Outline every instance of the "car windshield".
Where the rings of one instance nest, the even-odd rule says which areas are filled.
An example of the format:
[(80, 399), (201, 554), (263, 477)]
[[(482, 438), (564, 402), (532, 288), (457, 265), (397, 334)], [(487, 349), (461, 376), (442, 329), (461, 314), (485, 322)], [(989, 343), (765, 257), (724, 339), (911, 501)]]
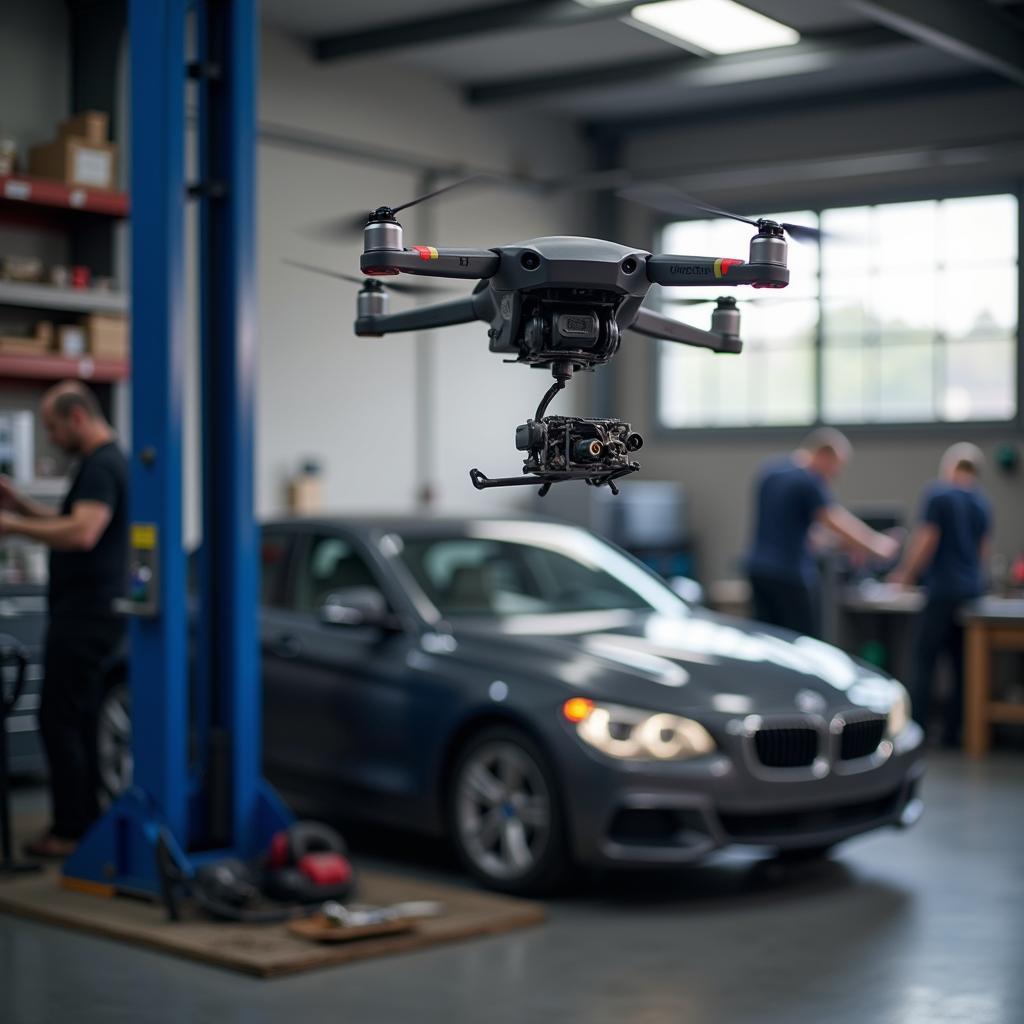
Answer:
[(513, 521), (472, 523), (458, 534), (435, 536), (398, 536), (400, 558), (433, 605), (446, 617), (472, 616), (497, 617), (619, 610), (653, 611), (676, 616), (685, 613), (686, 605), (659, 579), (587, 531), (564, 525)]

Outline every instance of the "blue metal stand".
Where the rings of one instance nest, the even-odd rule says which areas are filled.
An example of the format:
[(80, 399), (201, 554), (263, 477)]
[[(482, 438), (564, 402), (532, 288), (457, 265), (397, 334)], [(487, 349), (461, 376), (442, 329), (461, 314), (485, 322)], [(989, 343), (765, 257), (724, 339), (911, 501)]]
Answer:
[[(132, 431), (131, 508), (134, 534), (154, 543), (157, 567), (156, 614), (132, 621), (131, 654), (134, 784), (85, 837), (64, 868), (65, 879), (155, 896), (159, 889), (154, 850), (158, 832), (165, 827), (177, 842), (175, 853), (186, 872), (199, 859), (255, 856), (291, 815), (261, 778), (261, 693), (258, 640), (258, 534), (253, 518), (253, 425), (255, 394), (255, 139), (258, 26), (255, 0), (130, 0), (132, 132)], [(193, 10), (197, 56), (191, 64), (199, 99), (200, 180), (191, 191), (200, 203), (200, 341), (203, 376), (203, 540), (200, 563), (194, 686), (190, 703), (185, 557), (182, 539), (182, 410), (186, 325), (184, 321), (184, 221), (189, 192), (185, 177), (186, 16)], [(189, 764), (190, 734), (196, 754)]]

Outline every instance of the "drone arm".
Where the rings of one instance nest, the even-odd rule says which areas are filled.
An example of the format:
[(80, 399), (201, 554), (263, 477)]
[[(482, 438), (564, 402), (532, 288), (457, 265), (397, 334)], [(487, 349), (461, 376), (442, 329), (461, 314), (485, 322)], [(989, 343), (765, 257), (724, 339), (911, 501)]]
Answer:
[(739, 337), (705, 331), (670, 318), (642, 306), (630, 328), (640, 334), (661, 340), (666, 340), (696, 347), (705, 348), (720, 353), (738, 353), (742, 351), (742, 342)]
[(364, 273), (373, 276), (383, 276), (405, 273), (426, 276), (476, 280), (490, 278), (497, 272), (500, 262), (498, 254), (491, 250), (438, 248), (431, 246), (416, 246), (402, 249), (375, 249), (362, 252), (360, 266)]
[(468, 296), (399, 313), (389, 313), (361, 316), (355, 321), (354, 334), (363, 337), (379, 337), (387, 334), (410, 331), (425, 330), (482, 320), (489, 320), (492, 313), (487, 292), (481, 291)]
[(647, 276), (649, 281), (665, 286), (718, 286), (747, 285), (776, 288), (785, 287), (789, 281), (789, 271), (785, 266), (771, 263), (749, 263), (736, 259), (661, 254), (647, 258)]

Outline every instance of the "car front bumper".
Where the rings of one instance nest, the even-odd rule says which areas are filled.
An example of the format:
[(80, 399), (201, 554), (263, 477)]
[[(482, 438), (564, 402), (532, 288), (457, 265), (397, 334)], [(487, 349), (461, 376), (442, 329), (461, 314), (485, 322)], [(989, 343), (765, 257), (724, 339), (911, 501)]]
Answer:
[(885, 760), (853, 766), (831, 764), (823, 775), (797, 771), (758, 771), (745, 756), (739, 740), (725, 747), (719, 755), (690, 763), (617, 762), (582, 748), (567, 753), (562, 765), (563, 797), (573, 853), (579, 863), (602, 865), (683, 864), (697, 862), (716, 850), (735, 844), (771, 847), (782, 850), (827, 846), (859, 834), (887, 826), (906, 827), (918, 820), (923, 808), (919, 792), (925, 765), (920, 730), (913, 723)]

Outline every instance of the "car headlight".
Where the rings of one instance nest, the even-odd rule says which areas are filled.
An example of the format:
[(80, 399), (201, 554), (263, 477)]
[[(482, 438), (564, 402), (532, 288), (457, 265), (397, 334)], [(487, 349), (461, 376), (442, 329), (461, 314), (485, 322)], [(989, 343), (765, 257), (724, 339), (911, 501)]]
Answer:
[(910, 722), (912, 715), (911, 701), (907, 690), (900, 683), (894, 683), (898, 691), (888, 714), (886, 732), (888, 738), (894, 738), (900, 734)]
[(625, 759), (684, 760), (708, 754), (715, 750), (715, 742), (705, 728), (696, 721), (668, 713), (655, 713), (614, 704), (596, 703), (588, 699), (576, 697), (566, 701), (562, 710), (566, 719), (574, 724), (578, 737), (608, 756)]

